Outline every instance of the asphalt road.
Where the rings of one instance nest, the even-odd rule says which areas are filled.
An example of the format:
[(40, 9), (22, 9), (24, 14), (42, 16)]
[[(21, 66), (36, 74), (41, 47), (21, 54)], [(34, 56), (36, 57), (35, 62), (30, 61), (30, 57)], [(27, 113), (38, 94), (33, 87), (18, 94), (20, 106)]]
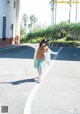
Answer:
[[(44, 81), (40, 86), (40, 87), (37, 92), (31, 106), (32, 111), (31, 109), (32, 114), (80, 114), (80, 89), (79, 90), (80, 84), (80, 72), (79, 68), (80, 64), (80, 48), (63, 48), (59, 54), (55, 62), (50, 70), (47, 75)], [(25, 46), (21, 47), (19, 47), (17, 48), (4, 51), (1, 51), (0, 54), (0, 107), (4, 106), (8, 106), (8, 114), (23, 114), (23, 111), (28, 97), (33, 88), (35, 87), (37, 83), (34, 80), (34, 79), (37, 75), (37, 73), (35, 69), (33, 67), (33, 59), (34, 51), (32, 48)], [(54, 47), (50, 48), (55, 51), (56, 51), (60, 48), (52, 48)], [(53, 57), (54, 57), (52, 54), (51, 58), (53, 61)], [(0, 111), (1, 114), (2, 114), (2, 111)]]
[(0, 113), (0, 114), (4, 113), (1, 110), (2, 110), (2, 106), (8, 106), (8, 114), (23, 114), (23, 112), (27, 98), (31, 90), (32, 90), (36, 83), (35, 84), (34, 77), (38, 76), (36, 71), (33, 67), (33, 58), (34, 50), (31, 48), (24, 46), (25, 47), (20, 47), (13, 49), (11, 49), (3, 51), (0, 52)]
[(63, 48), (56, 59), (56, 60), (53, 64), (51, 68), (46, 76), (45, 80), (43, 82), (36, 93), (36, 94), (31, 106), (31, 114), (80, 114), (80, 48)]

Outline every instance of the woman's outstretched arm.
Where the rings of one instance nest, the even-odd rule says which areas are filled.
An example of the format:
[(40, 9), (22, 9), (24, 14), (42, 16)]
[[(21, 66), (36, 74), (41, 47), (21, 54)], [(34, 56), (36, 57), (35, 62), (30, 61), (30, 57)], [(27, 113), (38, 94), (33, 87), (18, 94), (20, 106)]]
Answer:
[(39, 44), (33, 44), (27, 43), (26, 45), (31, 47), (35, 49), (37, 47), (38, 47)]
[(58, 54), (58, 52), (55, 52), (50, 49), (49, 48), (49, 52), (52, 54)]

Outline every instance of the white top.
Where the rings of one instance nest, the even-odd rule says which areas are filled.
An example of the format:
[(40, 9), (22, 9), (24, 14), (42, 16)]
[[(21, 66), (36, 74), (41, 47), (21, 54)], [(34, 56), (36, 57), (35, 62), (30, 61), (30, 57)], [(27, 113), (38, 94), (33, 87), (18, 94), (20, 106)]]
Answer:
[[(55, 52), (51, 51), (48, 47), (48, 51), (46, 52), (45, 53), (45, 59), (46, 61), (50, 61), (50, 54), (57, 54), (57, 52)], [(38, 51), (39, 45), (40, 44), (27, 44), (27, 46), (29, 46), (35, 49), (34, 57), (34, 61), (36, 59), (37, 49)]]

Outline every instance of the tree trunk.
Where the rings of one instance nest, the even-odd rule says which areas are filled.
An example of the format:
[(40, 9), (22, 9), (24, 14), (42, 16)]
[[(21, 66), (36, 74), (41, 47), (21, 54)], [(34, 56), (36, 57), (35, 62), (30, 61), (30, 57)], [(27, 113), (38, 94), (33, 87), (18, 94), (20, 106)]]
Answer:
[(77, 17), (78, 5), (78, 0), (76, 0), (76, 7), (75, 18), (75, 22), (77, 22)]
[(69, 23), (71, 20), (71, 0), (69, 0)]

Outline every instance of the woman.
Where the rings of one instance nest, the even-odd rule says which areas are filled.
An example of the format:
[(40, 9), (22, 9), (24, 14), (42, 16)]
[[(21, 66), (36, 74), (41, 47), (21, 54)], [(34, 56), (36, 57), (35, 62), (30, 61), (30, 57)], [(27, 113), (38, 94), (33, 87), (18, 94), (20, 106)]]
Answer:
[(44, 65), (45, 59), (45, 54), (48, 50), (47, 42), (44, 40), (42, 40), (39, 45), (39, 47), (37, 51), (36, 56), (34, 63), (34, 67), (37, 69), (39, 76), (38, 82), (39, 81), (40, 82), (41, 81), (41, 77)]
[(41, 77), (44, 66), (44, 62), (47, 62), (49, 65), (50, 61), (50, 53), (53, 54), (58, 54), (55, 52), (53, 52), (48, 48), (47, 43), (45, 40), (44, 38), (40, 43), (39, 46), (36, 44), (33, 45), (29, 44), (27, 45), (32, 47), (35, 48), (34, 61), (34, 67), (37, 69), (38, 73), (39, 76), (37, 81), (40, 82), (41, 81)]

